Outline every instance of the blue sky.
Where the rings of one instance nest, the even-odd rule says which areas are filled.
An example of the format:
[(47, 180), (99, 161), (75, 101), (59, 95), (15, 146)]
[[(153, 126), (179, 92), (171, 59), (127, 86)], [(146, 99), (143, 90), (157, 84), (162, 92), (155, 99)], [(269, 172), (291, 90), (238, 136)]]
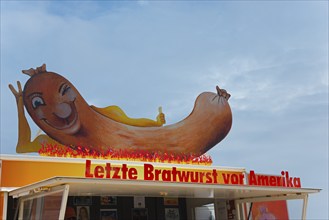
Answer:
[[(301, 177), (303, 187), (323, 188), (321, 193), (309, 197), (308, 219), (328, 219), (328, 1), (221, 1), (165, 2), (134, 1), (130, 2), (94, 1), (65, 1), (1, 1), (1, 154), (15, 154), (17, 135), (17, 116), (15, 100), (7, 85), (19, 80), (24, 84), (28, 78), (20, 71), (46, 63), (48, 70), (60, 73), (71, 81), (89, 103), (99, 106), (118, 105), (133, 117), (147, 117), (154, 118), (160, 105), (166, 115), (168, 124), (174, 123), (189, 115), (198, 94), (204, 91), (215, 91), (216, 84), (231, 92), (230, 104), (233, 112), (233, 127), (226, 139), (209, 152), (214, 161), (214, 165), (238, 167), (244, 167), (260, 173), (280, 174), (281, 170), (288, 170), (292, 175)], [(292, 217), (299, 216), (299, 210), (290, 212)], [(30, 120), (33, 132), (37, 133), (38, 129)]]

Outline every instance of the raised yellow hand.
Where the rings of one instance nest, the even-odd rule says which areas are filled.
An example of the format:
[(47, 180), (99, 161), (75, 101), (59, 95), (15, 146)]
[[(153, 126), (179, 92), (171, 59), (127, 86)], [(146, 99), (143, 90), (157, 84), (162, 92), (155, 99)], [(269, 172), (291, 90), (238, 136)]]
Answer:
[(161, 105), (158, 109), (159, 113), (157, 117), (156, 116), (157, 123), (161, 126), (166, 123), (165, 116), (166, 115), (162, 112), (162, 108)]
[(12, 84), (9, 84), (9, 87), (12, 92), (14, 95), (16, 99), (17, 105), (19, 102), (20, 101), (21, 101), (23, 105), (22, 93), (22, 89), (21, 84), (18, 80), (17, 83), (18, 91), (16, 91), (16, 90)]
[(31, 130), (27, 120), (25, 116), (24, 110), (23, 95), (21, 84), (18, 80), (17, 82), (17, 90), (15, 89), (13, 85), (9, 84), (9, 87), (16, 99), (17, 104), (18, 116), (18, 140), (16, 148), (16, 153), (38, 152), (42, 145), (40, 144), (45, 143), (53, 143), (51, 144), (58, 143), (46, 135), (38, 135), (31, 143)]

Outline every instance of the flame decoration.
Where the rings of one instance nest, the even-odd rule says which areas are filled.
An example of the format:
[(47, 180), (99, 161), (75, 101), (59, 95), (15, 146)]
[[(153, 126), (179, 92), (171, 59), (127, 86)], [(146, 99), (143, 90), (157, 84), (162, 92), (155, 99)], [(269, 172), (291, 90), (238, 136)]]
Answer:
[(43, 144), (41, 149), (39, 150), (39, 154), (42, 156), (73, 158), (103, 159), (110, 160), (131, 161), (152, 162), (164, 163), (179, 164), (204, 165), (210, 166), (212, 163), (212, 159), (210, 155), (205, 154), (198, 157), (193, 154), (174, 153), (158, 152), (153, 152), (142, 150), (137, 150), (113, 149), (109, 148), (109, 149), (105, 154), (94, 151), (87, 147), (78, 146), (74, 149), (69, 147), (64, 147), (56, 145), (48, 144)]

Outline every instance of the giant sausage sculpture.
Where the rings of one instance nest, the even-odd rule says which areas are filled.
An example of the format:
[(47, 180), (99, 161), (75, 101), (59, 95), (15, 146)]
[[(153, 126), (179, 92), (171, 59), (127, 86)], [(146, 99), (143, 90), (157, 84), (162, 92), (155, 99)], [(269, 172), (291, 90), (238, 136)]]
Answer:
[[(142, 118), (138, 119), (129, 118), (118, 106), (111, 106), (104, 108), (100, 108), (88, 105), (73, 84), (59, 74), (47, 71), (45, 65), (34, 69), (24, 70), (23, 73), (28, 74), (31, 78), (26, 82), (23, 91), (19, 82), (17, 91), (12, 85), (8, 85), (16, 98), (19, 122), (18, 141), (16, 149), (17, 153), (38, 152), (42, 145), (49, 143), (74, 148), (78, 146), (83, 146), (100, 153), (105, 152), (110, 148), (115, 149), (135, 150), (139, 149), (149, 151), (180, 153), (192, 153), (196, 155), (202, 155), (222, 140), (229, 133), (232, 123), (232, 115), (228, 100), (230, 96), (226, 91), (217, 87), (217, 93), (207, 92), (201, 93), (196, 100), (193, 110), (188, 117), (175, 124), (163, 126), (166, 120), (161, 110), (156, 120)], [(31, 131), (24, 113), (24, 105), (33, 120), (46, 134), (41, 134), (31, 141)]]

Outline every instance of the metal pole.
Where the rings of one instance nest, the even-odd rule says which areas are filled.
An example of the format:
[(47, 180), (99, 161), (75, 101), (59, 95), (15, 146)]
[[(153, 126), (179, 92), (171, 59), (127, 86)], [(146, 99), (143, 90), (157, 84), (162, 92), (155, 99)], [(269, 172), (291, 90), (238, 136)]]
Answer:
[(306, 220), (306, 214), (308, 202), (308, 194), (306, 194), (303, 199), (303, 205), (302, 216), (302, 220)]
[(252, 210), (253, 202), (251, 202), (249, 209), (249, 211), (248, 215), (247, 220), (250, 220)]
[(241, 219), (240, 210), (240, 203), (237, 202), (237, 200), (235, 200), (235, 204), (236, 214), (236, 219), (240, 220)]
[(7, 219), (7, 214), (8, 200), (8, 192), (3, 192), (3, 214), (2, 219)]
[(69, 185), (65, 185), (63, 193), (61, 205), (60, 209), (59, 220), (64, 220), (66, 208), (68, 196), (69, 194)]
[(18, 220), (23, 220), (24, 205), (25, 201), (24, 200), (20, 200), (19, 205), (19, 213)]

